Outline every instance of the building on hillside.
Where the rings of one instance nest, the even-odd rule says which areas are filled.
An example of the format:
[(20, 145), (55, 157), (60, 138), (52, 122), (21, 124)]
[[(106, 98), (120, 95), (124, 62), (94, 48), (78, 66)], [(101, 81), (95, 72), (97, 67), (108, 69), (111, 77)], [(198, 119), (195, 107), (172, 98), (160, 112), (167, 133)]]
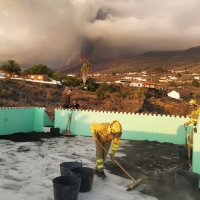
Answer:
[(160, 77), (159, 82), (168, 82), (168, 80), (166, 76), (164, 77)]
[(3, 72), (0, 74), (4, 74), (4, 77), (10, 77), (17, 78), (21, 78), (21, 72), (20, 72), (13, 74), (7, 72)]
[(151, 82), (143, 82), (143, 87), (151, 88), (158, 89), (162, 89), (161, 85), (157, 83)]
[(143, 87), (143, 83), (140, 81), (132, 81), (130, 84), (130, 86), (135, 87)]
[(145, 81), (147, 82), (137, 81), (132, 81), (130, 84), (130, 86), (135, 87), (143, 87), (148, 88), (159, 89), (163, 89), (160, 84), (152, 82), (149, 82)]
[(34, 80), (45, 81), (49, 80), (48, 79), (48, 74), (29, 74), (27, 75), (28, 79)]
[(124, 85), (130, 85), (131, 81), (127, 80), (118, 80), (114, 82), (117, 83)]
[(168, 79), (169, 77), (169, 81), (177, 81), (178, 78), (174, 76), (169, 76)]
[(174, 90), (170, 92), (167, 94), (167, 95), (172, 98), (176, 99), (180, 99), (180, 93), (179, 93)]
[(132, 80), (134, 78), (132, 77), (125, 77), (122, 79), (127, 80)]
[(0, 71), (0, 77), (5, 77), (7, 75), (5, 73)]

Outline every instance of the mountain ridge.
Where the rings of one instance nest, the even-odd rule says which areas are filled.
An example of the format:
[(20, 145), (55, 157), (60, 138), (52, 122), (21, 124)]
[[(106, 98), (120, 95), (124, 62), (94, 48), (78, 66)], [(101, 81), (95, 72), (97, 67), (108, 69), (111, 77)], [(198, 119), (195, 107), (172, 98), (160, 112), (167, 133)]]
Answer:
[[(168, 69), (177, 68), (184, 69), (193, 68), (196, 72), (200, 66), (200, 46), (196, 46), (198, 47), (192, 47), (188, 49), (180, 51), (149, 51), (138, 56), (136, 56), (125, 58), (118, 58), (98, 63), (95, 63), (95, 61), (89, 60), (89, 61), (92, 65), (91, 73), (95, 73), (102, 72), (108, 73), (117, 72), (121, 73), (131, 71), (151, 70), (155, 70), (160, 67), (165, 67)], [(65, 66), (59, 69), (60, 72), (64, 74), (74, 73), (76, 74), (80, 74), (80, 70), (82, 66), (82, 63), (73, 67)]]

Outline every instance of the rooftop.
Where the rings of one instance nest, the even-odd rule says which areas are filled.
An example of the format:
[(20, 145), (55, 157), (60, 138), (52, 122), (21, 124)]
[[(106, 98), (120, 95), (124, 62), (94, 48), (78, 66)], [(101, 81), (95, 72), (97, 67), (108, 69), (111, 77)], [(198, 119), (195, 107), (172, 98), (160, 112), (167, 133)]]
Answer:
[[(74, 161), (82, 162), (84, 167), (95, 168), (95, 145), (92, 137), (77, 136), (75, 137), (66, 137), (62, 136), (56, 137), (46, 137), (42, 138), (42, 133), (27, 133), (25, 138), (22, 134), (15, 135), (1, 136), (0, 143), (0, 191), (2, 200), (20, 200), (24, 199), (29, 200), (53, 200), (54, 197), (52, 180), (56, 177), (60, 176), (60, 164), (64, 162), (69, 162)], [(128, 192), (126, 190), (128, 186), (133, 183), (119, 167), (108, 158), (106, 162), (106, 169), (107, 179), (103, 180), (95, 176), (93, 182), (92, 191), (85, 193), (79, 193), (79, 200), (109, 200), (113, 199), (120, 200), (139, 200), (174, 199), (178, 200), (179, 194), (171, 188), (175, 185), (174, 170), (180, 168), (188, 168), (187, 164), (187, 160), (179, 160), (175, 145), (168, 143), (164, 143), (144, 141), (136, 141), (122, 140), (119, 150), (116, 154), (116, 159), (135, 179), (139, 178), (143, 179), (142, 183), (132, 190)], [(163, 148), (163, 154), (157, 150)], [(161, 183), (163, 188), (158, 189)]]

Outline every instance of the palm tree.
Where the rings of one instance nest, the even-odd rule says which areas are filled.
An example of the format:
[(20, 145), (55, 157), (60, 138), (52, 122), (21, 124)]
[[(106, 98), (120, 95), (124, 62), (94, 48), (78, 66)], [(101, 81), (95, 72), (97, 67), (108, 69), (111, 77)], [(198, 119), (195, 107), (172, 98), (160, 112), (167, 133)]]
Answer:
[(85, 85), (87, 78), (88, 75), (92, 65), (87, 61), (83, 63), (81, 70), (83, 82), (84, 86), (85, 86)]
[(0, 68), (1, 71), (9, 73), (11, 76), (12, 78), (13, 74), (18, 73), (21, 71), (22, 71), (20, 67), (16, 61), (12, 60), (8, 60), (5, 64), (4, 62), (4, 66), (3, 64)]

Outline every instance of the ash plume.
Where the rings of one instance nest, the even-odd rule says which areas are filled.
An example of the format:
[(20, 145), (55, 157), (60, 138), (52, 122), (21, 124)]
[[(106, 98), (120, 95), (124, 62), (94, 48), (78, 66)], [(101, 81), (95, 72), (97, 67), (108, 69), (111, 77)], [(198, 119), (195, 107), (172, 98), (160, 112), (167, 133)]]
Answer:
[(199, 0), (192, 0), (183, 2), (180, 0), (174, 1), (170, 0), (166, 1), (152, 0), (154, 1), (142, 0), (56, 0), (8, 0), (0, 0), (0, 56), (0, 64), (10, 59), (14, 59), (21, 65), (28, 67), (40, 63), (48, 65), (49, 67), (58, 68), (62, 66), (69, 66), (76, 65), (86, 59), (92, 60), (100, 62), (108, 59), (129, 57), (141, 54), (148, 51), (171, 50), (184, 50), (188, 48), (200, 45), (199, 39), (200, 31), (200, 13), (198, 9), (200, 5)]

